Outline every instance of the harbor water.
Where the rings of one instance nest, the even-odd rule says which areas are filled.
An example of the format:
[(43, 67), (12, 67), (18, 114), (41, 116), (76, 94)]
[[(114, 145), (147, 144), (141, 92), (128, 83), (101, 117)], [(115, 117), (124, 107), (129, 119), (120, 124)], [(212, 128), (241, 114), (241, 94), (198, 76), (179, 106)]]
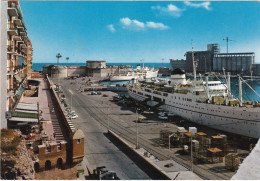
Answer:
[[(260, 97), (258, 97), (244, 82), (243, 85), (243, 100), (256, 101), (260, 101)], [(239, 96), (238, 83), (238, 79), (236, 78), (231, 78), (231, 91), (234, 96), (234, 98), (238, 98)], [(260, 81), (259, 79), (257, 80), (246, 80), (247, 83), (259, 94), (260, 94)], [(152, 67), (156, 68), (163, 67), (170, 67), (170, 63), (145, 63), (144, 65), (148, 67)], [(56, 65), (56, 63), (33, 63), (33, 65), (32, 67), (34, 71), (41, 71), (43, 66), (52, 64)], [(109, 85), (114, 85), (118, 84), (122, 85), (128, 83), (129, 81), (109, 82), (100, 82), (100, 84)], [(132, 65), (134, 69), (139, 63), (107, 63), (107, 65)], [(85, 63), (60, 63), (60, 65), (77, 66), (84, 66), (87, 64)], [(123, 95), (127, 96), (127, 93), (125, 92), (124, 91)], [(216, 79), (210, 78), (210, 80), (218, 80)], [(163, 78), (170, 78), (168, 77), (160, 77)], [(220, 80), (224, 81), (224, 79), (222, 79)]]

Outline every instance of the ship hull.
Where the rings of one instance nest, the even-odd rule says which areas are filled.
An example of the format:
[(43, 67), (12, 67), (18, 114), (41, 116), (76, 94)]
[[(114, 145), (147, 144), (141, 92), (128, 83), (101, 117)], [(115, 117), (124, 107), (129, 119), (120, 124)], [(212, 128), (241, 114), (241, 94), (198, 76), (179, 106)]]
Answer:
[(234, 107), (221, 105), (217, 105), (204, 103), (185, 101), (193, 96), (188, 94), (183, 94), (177, 93), (167, 94), (167, 96), (159, 95), (143, 91), (144, 90), (134, 89), (128, 89), (129, 96), (139, 101), (143, 101), (150, 97), (153, 100), (158, 100), (163, 103), (162, 107), (164, 110), (179, 116), (187, 120), (219, 130), (246, 136), (254, 138), (260, 138), (260, 108), (254, 108)]

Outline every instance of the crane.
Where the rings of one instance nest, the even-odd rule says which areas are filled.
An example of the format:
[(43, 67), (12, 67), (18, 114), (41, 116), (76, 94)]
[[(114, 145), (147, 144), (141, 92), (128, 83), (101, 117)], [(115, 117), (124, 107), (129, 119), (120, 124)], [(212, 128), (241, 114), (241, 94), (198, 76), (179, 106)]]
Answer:
[(227, 37), (222, 39), (225, 40), (227, 44), (227, 54), (228, 52), (228, 42), (230, 41), (234, 41), (236, 40), (232, 40)]

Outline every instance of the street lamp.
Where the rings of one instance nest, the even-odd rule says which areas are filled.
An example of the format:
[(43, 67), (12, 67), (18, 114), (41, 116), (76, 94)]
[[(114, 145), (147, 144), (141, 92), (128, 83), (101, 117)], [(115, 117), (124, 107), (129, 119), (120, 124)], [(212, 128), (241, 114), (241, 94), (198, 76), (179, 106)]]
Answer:
[(175, 134), (171, 134), (170, 136), (169, 134), (169, 151), (170, 149), (170, 138)]
[[(139, 142), (138, 137), (138, 122), (139, 118), (138, 111), (140, 111), (140, 108), (138, 107), (136, 109), (137, 118), (136, 119), (136, 149), (140, 148), (139, 147), (139, 145), (138, 140)], [(136, 105), (138, 106), (138, 104)]]
[(59, 66), (58, 68), (59, 64), (59, 59), (63, 56), (59, 53), (56, 55), (57, 59), (57, 63), (58, 77), (58, 95), (59, 97), (59, 93), (60, 87), (59, 89), (60, 84), (59, 71)]
[(67, 78), (68, 76), (68, 63), (69, 57), (66, 57), (67, 63)]
[[(110, 126), (108, 116), (107, 117), (107, 131), (109, 131)], [(109, 111), (109, 107), (107, 107), (107, 113)]]
[(192, 134), (191, 136), (191, 170), (193, 173), (193, 154), (192, 141)]
[(71, 95), (71, 105), (70, 103), (71, 114), (70, 118), (72, 121), (72, 95), (74, 94), (69, 88), (68, 92), (69, 91)]

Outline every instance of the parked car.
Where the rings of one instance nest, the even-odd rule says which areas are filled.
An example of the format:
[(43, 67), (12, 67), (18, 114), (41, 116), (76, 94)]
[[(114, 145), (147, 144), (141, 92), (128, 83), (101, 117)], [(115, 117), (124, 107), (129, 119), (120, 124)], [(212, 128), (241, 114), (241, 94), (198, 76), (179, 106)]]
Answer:
[(158, 116), (159, 119), (167, 120), (169, 118), (166, 116)]
[(30, 139), (36, 137), (36, 134), (35, 133), (31, 133), (27, 135), (27, 138)]
[(100, 178), (100, 176), (105, 173), (109, 171), (108, 170), (105, 166), (101, 166), (99, 167), (95, 167), (97, 168), (93, 170), (93, 173), (98, 176), (99, 180)]
[(97, 92), (95, 91), (91, 91), (91, 95), (97, 95)]
[(104, 173), (100, 176), (101, 181), (102, 180), (120, 180), (115, 172), (111, 171), (108, 172)]
[(169, 113), (166, 115), (171, 116), (175, 116), (175, 114), (173, 113)]

